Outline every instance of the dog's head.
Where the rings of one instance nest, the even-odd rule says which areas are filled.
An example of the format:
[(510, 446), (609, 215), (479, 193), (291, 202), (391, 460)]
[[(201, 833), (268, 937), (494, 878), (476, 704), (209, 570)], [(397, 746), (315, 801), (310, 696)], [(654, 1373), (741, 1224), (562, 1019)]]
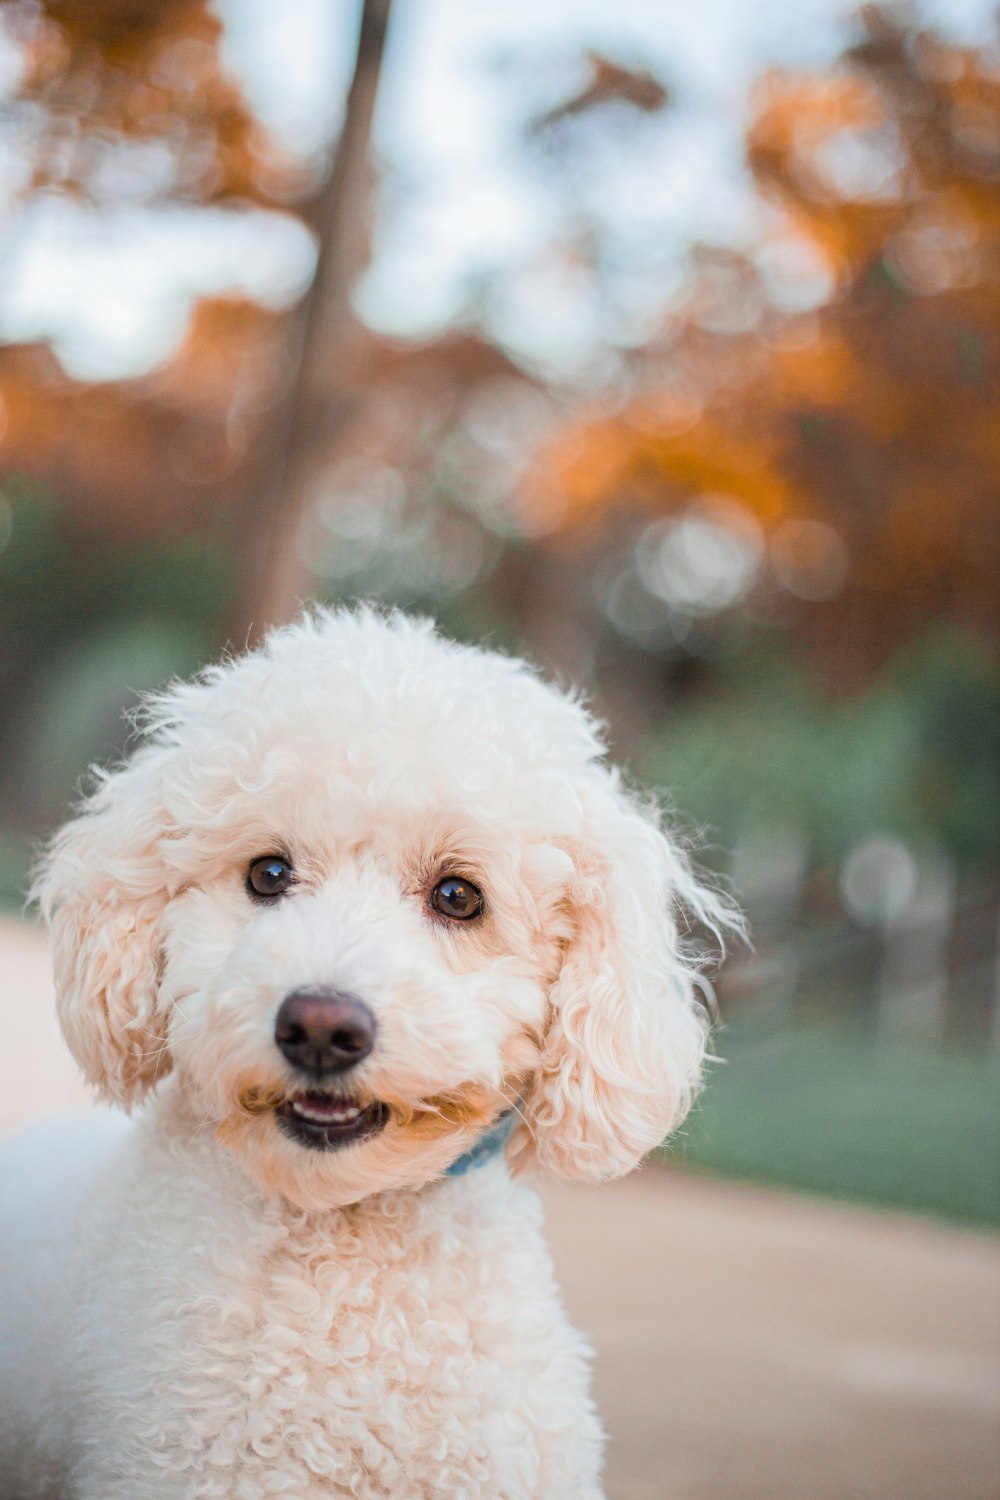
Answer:
[(651, 812), (622, 791), (587, 713), (515, 661), (441, 641), (426, 624), (366, 612), (319, 614), (271, 636), (263, 649), (174, 689), (151, 706), (146, 742), (123, 768), (105, 776), (79, 815), (53, 840), (37, 888), (54, 930), (58, 1005), (67, 1040), (92, 1083), (128, 1107), (171, 1072), (173, 1104), (213, 1129), (259, 1183), (307, 1209), (333, 1206), (436, 1177), (511, 1106), (521, 1117), (508, 1154), (574, 1178), (623, 1174), (680, 1121), (697, 1085), (705, 1042), (696, 973), (677, 936), (682, 908), (717, 921), (725, 908), (701, 888)]

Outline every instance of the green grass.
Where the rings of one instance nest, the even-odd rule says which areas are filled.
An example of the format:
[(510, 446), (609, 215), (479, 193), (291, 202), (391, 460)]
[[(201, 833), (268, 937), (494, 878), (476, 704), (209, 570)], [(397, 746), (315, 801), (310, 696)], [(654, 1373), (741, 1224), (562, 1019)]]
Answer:
[(672, 1160), (727, 1177), (786, 1185), (853, 1200), (980, 1223), (1000, 1223), (1000, 1070), (987, 1054), (881, 1044), (854, 1028), (841, 1024), (807, 1024), (774, 1033), (748, 1017), (718, 1034), (714, 1046), (727, 1061), (713, 1068), (704, 1095), (669, 1153)]

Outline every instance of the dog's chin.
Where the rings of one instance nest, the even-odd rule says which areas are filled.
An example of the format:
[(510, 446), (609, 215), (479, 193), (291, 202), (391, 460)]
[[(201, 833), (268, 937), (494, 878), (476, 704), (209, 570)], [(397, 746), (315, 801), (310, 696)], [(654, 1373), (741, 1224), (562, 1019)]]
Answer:
[(332, 1151), (372, 1138), (383, 1130), (389, 1119), (389, 1107), (377, 1100), (364, 1104), (356, 1099), (335, 1097), (319, 1091), (303, 1091), (283, 1097), (274, 1110), (279, 1127), (286, 1137), (302, 1146), (315, 1151)]

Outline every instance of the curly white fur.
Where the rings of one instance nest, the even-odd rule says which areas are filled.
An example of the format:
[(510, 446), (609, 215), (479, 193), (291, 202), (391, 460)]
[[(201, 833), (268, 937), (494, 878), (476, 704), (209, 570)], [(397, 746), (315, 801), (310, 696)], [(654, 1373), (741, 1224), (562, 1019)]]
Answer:
[[(442, 641), (426, 623), (362, 612), (318, 613), (152, 702), (142, 749), (109, 775), (50, 846), (38, 892), (53, 927), (59, 1011), (66, 1036), (85, 1073), (107, 1100), (141, 1111), (133, 1124), (96, 1110), (93, 1122), (29, 1133), (15, 1149), (0, 1224), (12, 1244), (2, 1329), (0, 1490), (25, 1500), (166, 1500), (170, 1497), (340, 1496), (485, 1500), (578, 1500), (599, 1495), (601, 1432), (587, 1392), (587, 1350), (562, 1313), (528, 1168), (593, 1179), (626, 1173), (681, 1120), (698, 1082), (705, 1041), (694, 968), (677, 937), (685, 907), (715, 926), (729, 917), (724, 904), (701, 887), (651, 811), (624, 791), (588, 714), (516, 661)], [(377, 1017), (377, 1045), (352, 1075), (352, 1091), (389, 1109), (382, 1133), (330, 1151), (309, 1150), (280, 1129), (274, 1108), (296, 1084), (274, 1040), (275, 1012), (288, 991), (311, 984), (357, 993)], [(522, 1115), (504, 1159), (452, 1180), (441, 1175), (512, 1102)], [(486, 910), (475, 922), (447, 924), (427, 903), (436, 881), (455, 871), (483, 888)], [(266, 909), (248, 898), (245, 873), (254, 857), (280, 852), (294, 864), (298, 884)]]

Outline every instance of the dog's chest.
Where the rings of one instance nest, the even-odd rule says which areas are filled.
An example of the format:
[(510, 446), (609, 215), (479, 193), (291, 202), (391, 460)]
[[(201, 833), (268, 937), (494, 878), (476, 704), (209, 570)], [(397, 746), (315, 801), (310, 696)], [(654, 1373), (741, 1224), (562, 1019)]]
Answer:
[(421, 1224), (407, 1204), (398, 1219), (383, 1216), (343, 1217), (333, 1224), (329, 1238), (309, 1225), (278, 1246), (262, 1268), (258, 1354), (260, 1373), (272, 1382), (307, 1380), (321, 1395), (354, 1393), (368, 1404), (370, 1398), (404, 1400), (414, 1393), (424, 1396), (436, 1386), (457, 1389), (457, 1372), (493, 1353), (491, 1333), (502, 1324), (496, 1291), (490, 1279), (490, 1259), (479, 1236), (456, 1232), (451, 1224), (438, 1231)]
[(133, 1385), (128, 1395), (136, 1464), (162, 1466), (160, 1495), (172, 1494), (167, 1477), (205, 1497), (242, 1495), (232, 1476), (245, 1474), (251, 1495), (254, 1475), (265, 1474), (297, 1495), (420, 1496), (521, 1496), (535, 1493), (549, 1432), (566, 1426), (567, 1410), (584, 1406), (585, 1374), (580, 1343), (563, 1318), (533, 1212), (495, 1220), (476, 1211), (477, 1192), (459, 1193), (457, 1184), (441, 1188), (439, 1197), (467, 1199), (455, 1212), (430, 1195), (406, 1195), (366, 1209), (284, 1224), (252, 1245), (216, 1240), (199, 1265), (187, 1262), (187, 1294), (176, 1299), (167, 1335), (160, 1319), (156, 1350), (146, 1349), (150, 1379)]

